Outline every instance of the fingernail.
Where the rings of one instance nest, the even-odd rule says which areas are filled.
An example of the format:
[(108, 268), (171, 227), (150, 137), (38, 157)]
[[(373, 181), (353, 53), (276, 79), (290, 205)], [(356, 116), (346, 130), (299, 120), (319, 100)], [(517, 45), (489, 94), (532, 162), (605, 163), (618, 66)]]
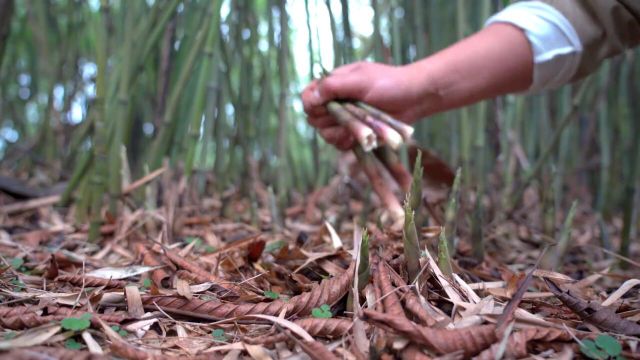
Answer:
[(314, 89), (312, 93), (312, 101), (317, 104), (320, 104), (322, 101), (320, 93), (318, 90), (319, 89)]

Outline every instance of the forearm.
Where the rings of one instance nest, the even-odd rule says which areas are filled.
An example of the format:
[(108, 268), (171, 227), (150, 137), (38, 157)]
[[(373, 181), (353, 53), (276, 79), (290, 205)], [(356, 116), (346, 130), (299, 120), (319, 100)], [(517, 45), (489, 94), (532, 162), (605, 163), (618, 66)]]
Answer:
[(526, 91), (532, 83), (533, 71), (533, 56), (530, 44), (522, 30), (507, 24), (494, 24), (463, 40), (433, 55), (415, 63), (405, 66), (409, 81), (408, 89), (416, 100), (417, 112), (423, 117), (439, 112), (466, 105), (485, 99), (508, 93)]

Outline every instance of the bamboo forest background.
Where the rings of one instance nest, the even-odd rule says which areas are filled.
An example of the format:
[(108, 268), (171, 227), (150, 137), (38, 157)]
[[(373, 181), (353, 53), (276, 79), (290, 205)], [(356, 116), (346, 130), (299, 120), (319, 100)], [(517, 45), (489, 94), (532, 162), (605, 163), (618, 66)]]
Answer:
[[(316, 0), (146, 0), (121, 1), (39, 0), (0, 0), (0, 153), (3, 173), (41, 183), (68, 182), (62, 203), (75, 202), (78, 220), (87, 220), (105, 204), (115, 213), (124, 178), (138, 178), (167, 162), (187, 174), (214, 175), (213, 188), (199, 184), (201, 192), (222, 191), (236, 185), (251, 196), (250, 182), (256, 171), (284, 203), (294, 193), (304, 193), (327, 182), (335, 172), (337, 152), (321, 141), (305, 121), (298, 95), (305, 83), (322, 72), (320, 64), (329, 69), (361, 58), (400, 65), (424, 57), (479, 29), (492, 13), (507, 5), (508, 1)], [(541, 94), (503, 97), (433, 117), (417, 125), (417, 140), (455, 166), (462, 166), (465, 186), (483, 191), (503, 191), (506, 197), (522, 195), (523, 184), (536, 183), (551, 210), (565, 211), (575, 198), (593, 207), (607, 219), (623, 214), (626, 240), (633, 237), (638, 204), (639, 118), (638, 107), (640, 75), (638, 52), (630, 51), (607, 62), (586, 81)]]

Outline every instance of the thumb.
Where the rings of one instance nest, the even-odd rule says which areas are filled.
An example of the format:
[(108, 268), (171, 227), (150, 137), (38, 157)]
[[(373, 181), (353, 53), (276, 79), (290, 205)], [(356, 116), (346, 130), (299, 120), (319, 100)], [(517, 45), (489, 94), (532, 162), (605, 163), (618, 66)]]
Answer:
[(357, 72), (353, 72), (343, 75), (341, 74), (331, 75), (326, 78), (319, 81), (318, 83), (316, 95), (321, 102), (324, 103), (337, 99), (344, 99), (359, 100), (363, 98), (367, 90), (367, 79)]

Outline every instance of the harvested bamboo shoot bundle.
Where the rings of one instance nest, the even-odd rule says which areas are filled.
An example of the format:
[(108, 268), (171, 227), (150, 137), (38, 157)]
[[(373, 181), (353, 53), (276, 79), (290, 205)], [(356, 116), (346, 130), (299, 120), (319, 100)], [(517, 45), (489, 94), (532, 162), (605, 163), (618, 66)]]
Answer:
[(392, 149), (397, 150), (403, 142), (404, 140), (401, 134), (385, 123), (378, 119), (362, 108), (350, 103), (344, 103), (343, 106), (353, 115), (359, 120), (371, 128), (382, 142), (390, 146)]
[(353, 134), (360, 145), (365, 152), (369, 152), (370, 151), (378, 146), (376, 135), (372, 129), (352, 115), (349, 111), (347, 111), (343, 105), (335, 101), (332, 101), (327, 104), (327, 109), (335, 118), (339, 124), (349, 129), (349, 131)]
[(380, 164), (373, 154), (367, 153), (360, 147), (357, 147), (353, 150), (358, 160), (369, 180), (373, 189), (381, 201), (388, 212), (393, 222), (396, 223), (404, 220), (404, 211), (399, 201), (396, 196), (387, 185), (384, 180), (381, 173), (383, 170)]
[(374, 150), (374, 153), (377, 158), (386, 168), (400, 187), (404, 193), (409, 192), (412, 180), (412, 175), (403, 165), (398, 154), (387, 147), (380, 147)]
[(361, 108), (368, 112), (371, 116), (379, 120), (392, 128), (400, 134), (406, 142), (410, 141), (414, 131), (413, 127), (398, 120), (392, 117), (388, 114), (382, 111), (363, 102), (359, 101), (355, 104)]

